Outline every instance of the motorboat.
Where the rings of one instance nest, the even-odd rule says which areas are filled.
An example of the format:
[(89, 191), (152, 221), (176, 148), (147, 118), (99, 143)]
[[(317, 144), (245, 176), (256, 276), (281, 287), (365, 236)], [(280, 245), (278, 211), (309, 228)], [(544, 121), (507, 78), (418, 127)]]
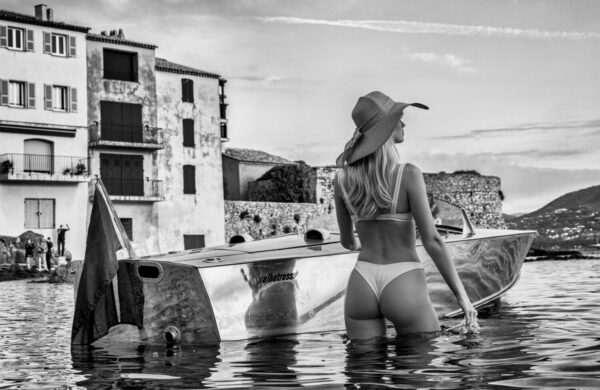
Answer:
[[(359, 254), (341, 247), (339, 233), (313, 228), (301, 234), (292, 234), (255, 241), (244, 235), (233, 236), (227, 245), (135, 258), (130, 254), (118, 254), (114, 274), (106, 273), (104, 289), (98, 287), (96, 273), (102, 270), (97, 250), (87, 250), (81, 280), (76, 284), (77, 298), (72, 340), (74, 344), (85, 344), (98, 341), (136, 341), (150, 343), (172, 343), (210, 345), (225, 341), (314, 332), (340, 331), (344, 329), (343, 305), (347, 281)], [(438, 202), (437, 228), (444, 239), (468, 295), (476, 308), (490, 304), (499, 298), (517, 282), (523, 262), (536, 232), (511, 230), (473, 228), (466, 211), (445, 202)], [(457, 302), (420, 242), (416, 248), (424, 267), (431, 300), (439, 317), (454, 317), (462, 315)], [(96, 198), (105, 200), (112, 224), (124, 235), (108, 196), (102, 196), (103, 186), (98, 186)], [(125, 235), (116, 247), (121, 251), (128, 247)], [(90, 225), (87, 242), (90, 246), (90, 234), (97, 236)]]

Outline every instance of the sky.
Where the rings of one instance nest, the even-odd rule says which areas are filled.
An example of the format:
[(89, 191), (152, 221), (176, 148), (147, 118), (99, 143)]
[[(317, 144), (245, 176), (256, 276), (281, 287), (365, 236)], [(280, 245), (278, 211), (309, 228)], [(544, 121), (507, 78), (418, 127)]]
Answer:
[[(409, 108), (404, 112), (405, 142), (398, 146), (403, 161), (411, 162), (427, 173), (471, 169), (501, 178), (505, 213), (532, 212), (560, 195), (600, 183), (600, 19), (600, 1), (590, 0), (520, 0), (395, 0), (104, 0), (47, 0), (48, 6), (54, 9), (55, 20), (91, 27), (93, 32), (123, 28), (127, 39), (157, 44), (157, 57), (220, 74), (227, 80), (229, 147), (258, 149), (315, 166), (332, 164), (355, 129), (350, 114), (359, 96), (378, 89), (398, 101), (427, 103), (429, 112)], [(36, 0), (0, 0), (0, 8), (32, 14)]]

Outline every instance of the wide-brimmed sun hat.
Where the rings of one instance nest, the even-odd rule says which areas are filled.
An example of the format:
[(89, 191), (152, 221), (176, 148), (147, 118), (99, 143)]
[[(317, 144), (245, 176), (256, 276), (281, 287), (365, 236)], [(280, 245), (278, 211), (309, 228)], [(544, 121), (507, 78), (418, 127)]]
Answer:
[(356, 126), (355, 132), (353, 136), (346, 144), (343, 151), (336, 160), (336, 166), (343, 167), (346, 163), (351, 164), (371, 154), (384, 144), (388, 140), (397, 124), (402, 117), (404, 108), (412, 106), (427, 110), (429, 109), (426, 105), (419, 103), (406, 103), (396, 102), (386, 95), (378, 91), (374, 91), (360, 97), (357, 102), (352, 112), (352, 118)]

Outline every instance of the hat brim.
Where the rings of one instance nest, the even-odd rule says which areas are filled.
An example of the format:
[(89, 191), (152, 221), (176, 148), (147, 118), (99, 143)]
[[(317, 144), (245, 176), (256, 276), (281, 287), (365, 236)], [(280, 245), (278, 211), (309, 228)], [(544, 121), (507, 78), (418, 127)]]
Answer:
[(404, 109), (409, 106), (413, 106), (424, 109), (428, 109), (428, 107), (420, 103), (411, 103), (411, 104), (396, 102), (392, 108), (374, 125), (365, 131), (352, 150), (347, 150), (351, 141), (345, 144), (344, 152), (340, 154), (336, 160), (337, 167), (343, 167), (345, 162), (348, 164), (352, 164), (361, 159), (371, 154), (384, 144), (391, 136), (398, 122), (402, 117)]

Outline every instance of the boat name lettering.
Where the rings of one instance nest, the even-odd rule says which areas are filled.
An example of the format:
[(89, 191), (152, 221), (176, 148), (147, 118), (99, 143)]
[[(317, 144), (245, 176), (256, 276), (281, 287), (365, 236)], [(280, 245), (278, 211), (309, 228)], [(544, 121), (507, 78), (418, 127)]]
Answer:
[(259, 279), (261, 284), (264, 284), (272, 282), (288, 280), (293, 280), (297, 276), (297, 272), (295, 273), (278, 273), (276, 274), (270, 273), (266, 275), (262, 275), (260, 279)]

